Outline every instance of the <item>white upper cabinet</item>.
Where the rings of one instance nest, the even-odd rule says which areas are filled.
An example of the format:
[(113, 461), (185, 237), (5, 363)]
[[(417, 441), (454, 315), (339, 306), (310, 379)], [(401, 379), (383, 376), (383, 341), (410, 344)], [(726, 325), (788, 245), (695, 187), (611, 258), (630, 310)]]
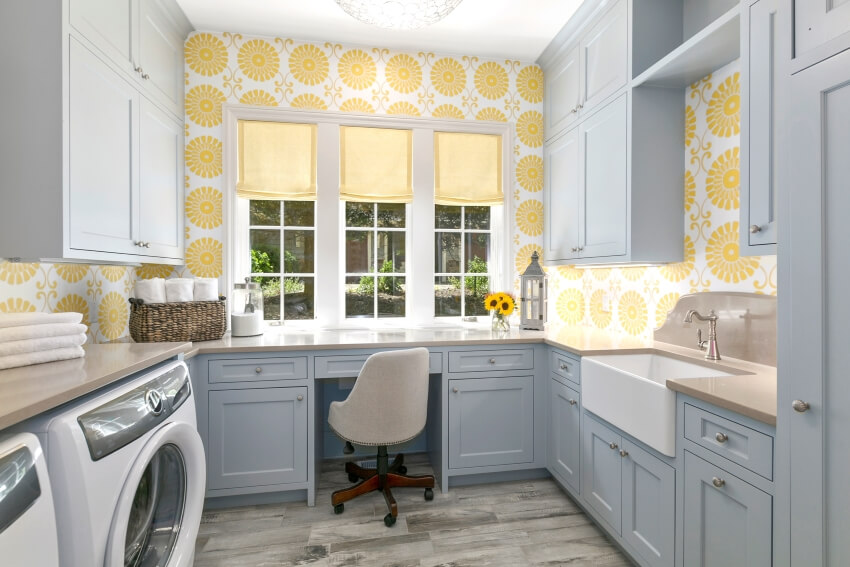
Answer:
[(140, 0), (139, 13), (139, 57), (140, 77), (147, 83), (147, 87), (154, 91), (153, 96), (157, 97), (171, 110), (179, 116), (183, 115), (183, 42), (184, 38), (159, 0)]
[(92, 43), (105, 54), (117, 65), (127, 73), (133, 72), (134, 66), (134, 57), (137, 49), (135, 45), (136, 37), (132, 30), (134, 5), (130, 0), (70, 0), (69, 5), (69, 18), (71, 26)]
[(814, 54), (815, 60), (823, 59), (850, 47), (850, 0), (795, 0), (793, 3), (794, 57), (803, 57)]
[(572, 49), (549, 71), (545, 75), (545, 135), (547, 139), (557, 134), (578, 118), (581, 91), (579, 61), (579, 49), (577, 45)]
[(578, 257), (579, 235), (580, 186), (579, 147), (579, 128), (574, 128), (546, 145), (544, 149), (544, 178), (547, 189), (544, 193), (545, 228), (544, 233), (545, 247), (544, 258), (554, 260), (564, 260)]
[(580, 110), (588, 112), (626, 84), (628, 77), (628, 6), (626, 0), (620, 0), (581, 40), (579, 44), (582, 80)]

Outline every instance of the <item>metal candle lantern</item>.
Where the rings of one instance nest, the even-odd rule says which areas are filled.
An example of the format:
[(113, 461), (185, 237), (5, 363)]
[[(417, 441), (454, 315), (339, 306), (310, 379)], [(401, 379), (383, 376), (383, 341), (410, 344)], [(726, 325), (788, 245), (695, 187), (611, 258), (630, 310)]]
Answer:
[(539, 263), (539, 255), (535, 250), (531, 257), (531, 262), (521, 277), (520, 328), (531, 330), (543, 330), (546, 322), (547, 313), (548, 279)]

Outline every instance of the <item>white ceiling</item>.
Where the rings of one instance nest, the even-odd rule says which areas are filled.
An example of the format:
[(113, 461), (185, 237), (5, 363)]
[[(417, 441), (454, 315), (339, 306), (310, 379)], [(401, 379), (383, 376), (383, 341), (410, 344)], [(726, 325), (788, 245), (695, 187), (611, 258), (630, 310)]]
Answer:
[(237, 33), (352, 44), (408, 50), (418, 50), (496, 58), (508, 58), (533, 62), (581, 4), (583, 0), (464, 0), (441, 22), (418, 30), (408, 31), (388, 30), (364, 24), (345, 14), (334, 0), (176, 0), (196, 29), (204, 31), (225, 31)]

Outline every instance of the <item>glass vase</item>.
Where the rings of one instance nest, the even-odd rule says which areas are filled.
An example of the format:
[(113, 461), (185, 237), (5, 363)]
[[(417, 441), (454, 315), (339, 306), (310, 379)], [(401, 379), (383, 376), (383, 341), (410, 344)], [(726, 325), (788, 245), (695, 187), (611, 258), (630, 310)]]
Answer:
[(506, 332), (510, 330), (510, 324), (508, 318), (502, 314), (495, 311), (492, 313), (491, 326), (492, 331), (497, 332)]

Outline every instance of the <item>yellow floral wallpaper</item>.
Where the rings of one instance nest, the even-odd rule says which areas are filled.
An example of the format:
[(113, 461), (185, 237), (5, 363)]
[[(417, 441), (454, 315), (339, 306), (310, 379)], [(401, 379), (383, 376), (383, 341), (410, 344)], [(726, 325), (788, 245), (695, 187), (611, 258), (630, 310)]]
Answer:
[[(224, 184), (222, 173), (222, 103), (229, 103), (362, 113), (505, 121), (515, 125), (514, 165), (517, 173), (510, 189), (515, 220), (510, 234), (516, 271), (524, 270), (534, 249), (540, 250), (543, 223), (542, 204), (542, 124), (543, 76), (539, 66), (512, 60), (485, 60), (472, 56), (448, 56), (429, 52), (405, 53), (387, 49), (347, 46), (334, 43), (310, 43), (282, 38), (245, 37), (237, 33), (193, 33), (185, 42), (186, 80), (186, 159), (187, 275), (217, 277), (222, 275), (223, 240), (222, 203)], [(146, 266), (138, 270), (139, 277), (151, 277), (171, 272)]]
[(644, 267), (580, 269), (570, 266), (549, 269), (550, 283), (550, 320), (562, 325), (582, 325), (637, 336), (650, 336), (653, 329), (661, 325), (681, 294), (706, 291), (738, 291), (777, 294), (776, 256), (742, 257), (739, 253), (740, 119), (740, 63), (735, 61), (691, 86), (686, 92), (685, 141), (684, 156), (686, 167), (684, 182), (685, 259), (682, 263), (653, 267)]

